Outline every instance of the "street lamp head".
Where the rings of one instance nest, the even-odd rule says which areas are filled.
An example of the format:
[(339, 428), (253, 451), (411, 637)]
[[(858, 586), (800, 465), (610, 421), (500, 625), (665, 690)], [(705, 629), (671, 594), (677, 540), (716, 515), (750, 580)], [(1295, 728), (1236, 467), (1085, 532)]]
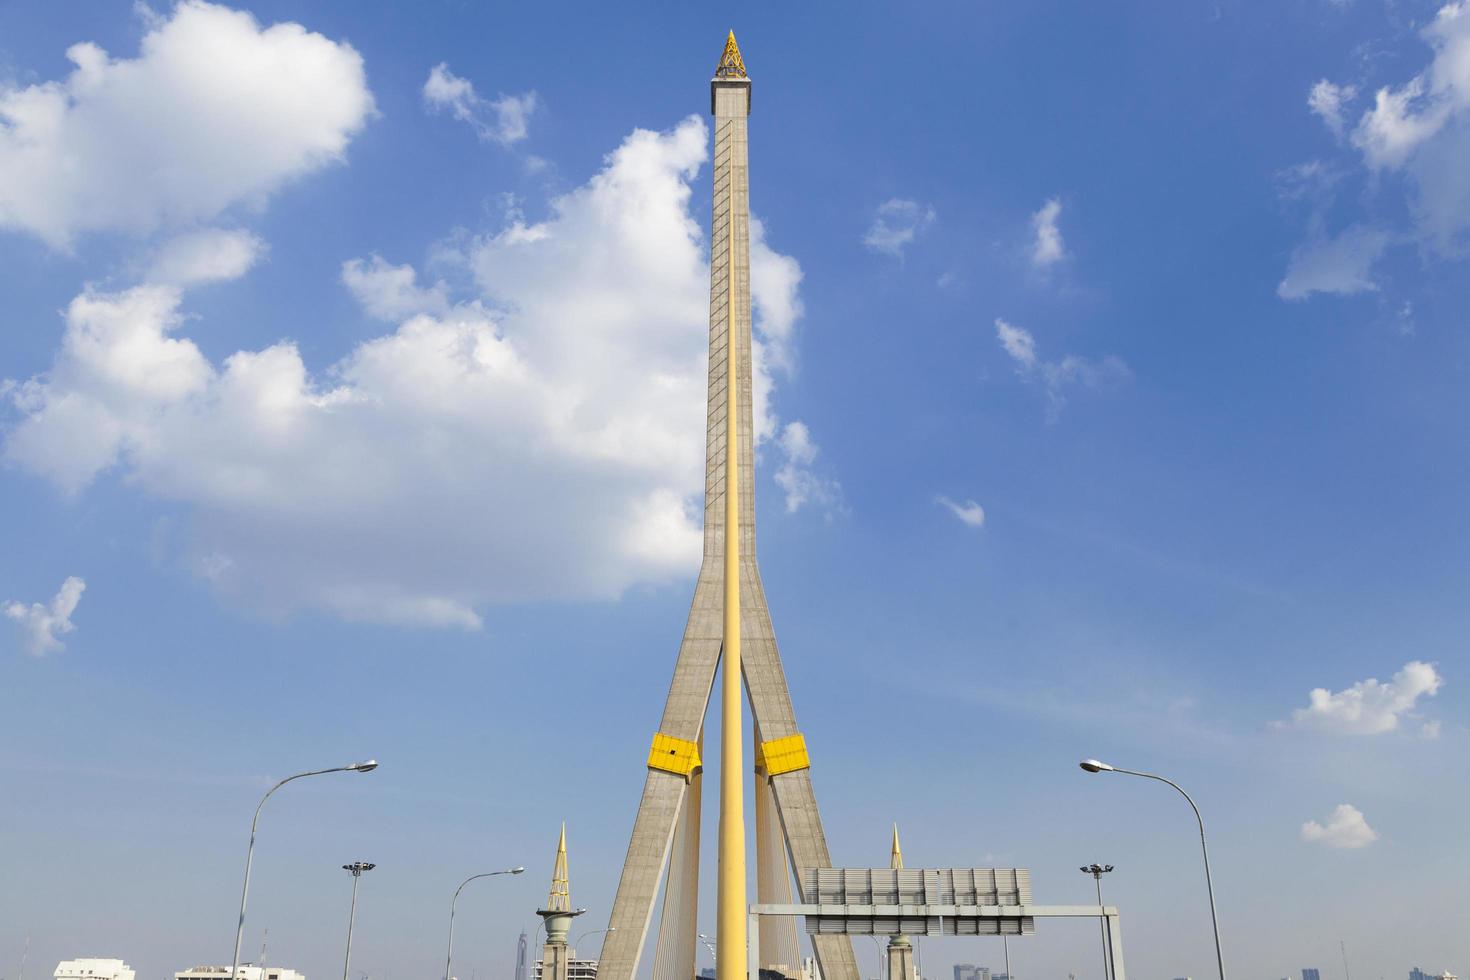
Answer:
[(379, 764), (375, 759), (370, 759), (365, 761), (353, 764), (347, 767), (349, 770), (361, 772), (370, 772), (377, 768)]
[(377, 866), (373, 863), (359, 861), (351, 864), (342, 865), (343, 870), (351, 872), (355, 877), (359, 876), (364, 872), (372, 870)]
[(518, 866), (511, 869), (507, 872), (513, 875), (517, 875), (521, 874), (525, 871), (524, 867)]
[(1080, 768), (1088, 772), (1093, 773), (1108, 771), (1114, 771), (1114, 767), (1110, 765), (1094, 759), (1086, 759), (1079, 763)]

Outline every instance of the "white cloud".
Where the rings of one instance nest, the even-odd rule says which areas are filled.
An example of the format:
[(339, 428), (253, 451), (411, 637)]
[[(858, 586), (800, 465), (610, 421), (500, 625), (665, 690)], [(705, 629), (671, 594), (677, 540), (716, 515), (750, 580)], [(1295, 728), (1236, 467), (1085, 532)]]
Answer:
[(6, 617), (17, 622), (25, 633), (27, 652), (33, 656), (40, 656), (50, 651), (63, 649), (59, 636), (74, 631), (75, 627), (70, 618), (76, 609), (86, 585), (83, 579), (73, 576), (67, 578), (49, 604), (34, 603), (28, 606), (16, 601), (9, 602), (2, 608)]
[(1379, 838), (1379, 834), (1368, 825), (1362, 812), (1350, 804), (1343, 803), (1336, 807), (1325, 825), (1312, 820), (1303, 823), (1300, 831), (1302, 840), (1311, 843), (1318, 843), (1334, 849), (1361, 849)]
[(450, 307), (447, 285), (442, 280), (427, 288), (417, 286), (417, 273), (411, 265), (392, 266), (376, 254), (367, 259), (354, 259), (344, 262), (342, 268), (342, 281), (367, 313), (375, 318), (397, 323), (418, 314), (444, 314)]
[(265, 250), (265, 243), (252, 233), (242, 230), (205, 229), (178, 235), (162, 245), (155, 253), (146, 277), (149, 282), (167, 285), (184, 286), (201, 283), (231, 280), (243, 276)]
[(1395, 674), (1390, 682), (1382, 683), (1373, 678), (1361, 681), (1342, 691), (1333, 692), (1321, 687), (1310, 691), (1308, 707), (1294, 710), (1292, 717), (1293, 727), (1333, 734), (1382, 734), (1396, 730), (1404, 717), (1413, 711), (1419, 699), (1435, 695), (1444, 682), (1433, 665), (1420, 661), (1411, 661)]
[(836, 482), (818, 475), (812, 467), (820, 450), (813, 441), (808, 428), (802, 421), (789, 422), (782, 430), (777, 443), (784, 460), (775, 475), (775, 481), (785, 493), (787, 513), (794, 513), (807, 504), (812, 504), (830, 513), (841, 508), (841, 488)]
[(508, 146), (523, 140), (528, 136), (530, 118), (538, 106), (538, 97), (534, 90), (518, 95), (502, 95), (489, 101), (477, 94), (471, 82), (453, 74), (444, 62), (432, 68), (422, 90), (425, 105), (433, 112), (448, 111), (457, 119), (470, 125), (480, 139)]
[(76, 234), (103, 229), (143, 233), (159, 226), (205, 222), (237, 202), (258, 203), (284, 183), (342, 159), (346, 145), (374, 110), (360, 55), (348, 44), (333, 41), (291, 22), (263, 28), (249, 14), (194, 0), (184, 0), (169, 17), (149, 26), (137, 58), (116, 60), (90, 41), (72, 45), (66, 56), (76, 67), (65, 79), (21, 88), (0, 88), (0, 226), (31, 231), (56, 248), (68, 248)]
[(994, 320), (998, 342), (1017, 365), (1017, 373), (1024, 379), (1042, 384), (1048, 395), (1048, 417), (1054, 421), (1066, 401), (1066, 389), (1072, 387), (1101, 388), (1131, 380), (1132, 372), (1123, 359), (1115, 355), (1107, 355), (1099, 359), (1090, 359), (1068, 353), (1056, 361), (1047, 361), (1040, 358), (1033, 335), (1024, 328), (1013, 325), (1000, 318)]
[(1315, 237), (1297, 247), (1292, 253), (1285, 276), (1276, 289), (1282, 299), (1294, 300), (1307, 298), (1313, 293), (1350, 294), (1378, 289), (1371, 276), (1372, 268), (1393, 240), (1387, 233), (1369, 226), (1354, 225), (1334, 237)]
[(1343, 136), (1345, 128), (1344, 109), (1356, 97), (1357, 91), (1354, 86), (1341, 86), (1323, 78), (1313, 86), (1308, 97), (1308, 105), (1312, 112), (1319, 116), (1334, 135), (1339, 138)]
[(968, 499), (962, 503), (957, 502), (944, 495), (936, 496), (936, 502), (950, 511), (956, 518), (969, 527), (978, 528), (983, 526), (986, 516), (982, 507), (972, 499)]
[(1062, 205), (1059, 199), (1051, 198), (1031, 217), (1035, 237), (1031, 252), (1031, 261), (1037, 268), (1047, 268), (1061, 261), (1065, 256), (1064, 244), (1058, 225)]
[(1030, 371), (1037, 365), (1038, 359), (1033, 336), (1025, 329), (1012, 325), (1000, 318), (996, 318), (995, 323), (998, 339), (1004, 349), (1018, 364), (1023, 371)]
[[(1333, 200), (1327, 192), (1338, 176), (1314, 163), (1313, 195), (1307, 239), (1295, 252), (1277, 294), (1286, 299), (1300, 299), (1317, 292), (1348, 294), (1377, 289), (1370, 268), (1391, 245), (1417, 244), (1422, 252), (1457, 258), (1465, 254), (1470, 223), (1470, 169), (1464, 162), (1470, 155), (1470, 0), (1455, 0), (1444, 5), (1419, 35), (1432, 52), (1427, 66), (1403, 82), (1380, 87), (1349, 133), (1346, 110), (1358, 94), (1356, 88), (1319, 80), (1308, 97), (1308, 105), (1339, 138), (1347, 134), (1349, 144), (1359, 152), (1372, 188), (1379, 194), (1405, 192), (1411, 228), (1393, 232), (1359, 223), (1334, 236), (1326, 231), (1324, 219)], [(1386, 174), (1402, 175), (1402, 181), (1384, 181)]]
[(879, 206), (873, 222), (864, 238), (864, 244), (874, 251), (901, 259), (906, 248), (933, 223), (936, 217), (935, 209), (929, 205), (922, 205), (915, 201), (895, 198), (887, 201)]
[[(315, 607), (351, 619), (474, 627), (485, 603), (545, 598), (615, 597), (630, 586), (682, 577), (696, 568), (701, 547), (699, 495), (703, 491), (708, 278), (702, 232), (691, 211), (691, 182), (706, 159), (708, 130), (693, 116), (669, 132), (634, 131), (586, 184), (550, 202), (548, 219), (532, 225), (515, 218), (497, 235), (461, 242), (459, 256), (479, 283), (480, 301), (448, 306), (440, 287), (418, 287), (413, 270), (374, 258), (345, 266), (344, 279), (374, 315), (406, 318), (392, 331), (358, 345), (327, 370), (311, 372), (290, 340), (213, 362), (185, 335), (179, 289), (155, 285), (78, 297), (67, 310), (64, 340), (50, 372), (15, 387), (12, 396), (22, 415), (4, 442), (8, 459), (74, 493), (111, 468), (142, 493), (183, 504), (190, 515), (184, 559), (224, 597), (274, 614)], [(767, 349), (789, 340), (798, 311), (799, 266), (772, 251), (753, 266), (757, 337)], [(816, 451), (804, 426), (781, 448), (808, 469)], [(788, 492), (814, 502), (828, 484), (802, 482), (800, 465)]]
[(1373, 107), (1364, 113), (1351, 137), (1360, 151), (1371, 170), (1402, 169), (1409, 175), (1412, 191), (1411, 204), (1421, 236), (1442, 251), (1454, 251), (1455, 240), (1470, 226), (1470, 168), (1464, 167), (1465, 153), (1470, 150), (1470, 2), (1462, 0), (1444, 5), (1421, 35), (1434, 53), (1428, 67), (1400, 86), (1382, 87), (1375, 95)]

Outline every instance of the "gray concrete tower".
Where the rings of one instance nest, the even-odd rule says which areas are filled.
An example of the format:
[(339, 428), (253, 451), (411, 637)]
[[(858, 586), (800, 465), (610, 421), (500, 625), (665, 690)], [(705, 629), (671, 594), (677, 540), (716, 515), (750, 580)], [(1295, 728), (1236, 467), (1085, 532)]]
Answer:
[[(600, 957), (599, 980), (634, 980), (647, 936), (661, 877), (668, 866), (664, 906), (653, 973), (655, 980), (688, 980), (693, 976), (697, 928), (699, 792), (703, 724), (721, 651), (727, 383), (738, 384), (739, 545), (741, 670), (755, 723), (758, 901), (789, 901), (792, 871), (832, 866), (812, 786), (806, 741), (798, 729), (756, 561), (750, 307), (748, 136), (751, 85), (732, 31), (710, 87), (714, 129), (706, 476), (703, 559), (663, 715), (650, 749), (644, 787)], [(819, 936), (812, 941), (825, 980), (859, 980), (851, 941), (844, 936)], [(789, 962), (795, 945), (794, 921), (763, 923), (760, 951), (751, 950), (751, 960), (764, 967)], [(726, 353), (730, 342), (737, 344), (737, 377), (729, 378)], [(768, 832), (761, 833), (761, 807), (769, 807)]]

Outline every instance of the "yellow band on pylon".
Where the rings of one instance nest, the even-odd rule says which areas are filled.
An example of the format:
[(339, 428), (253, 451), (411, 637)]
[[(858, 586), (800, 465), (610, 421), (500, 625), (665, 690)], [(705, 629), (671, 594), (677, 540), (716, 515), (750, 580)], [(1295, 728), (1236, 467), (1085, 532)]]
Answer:
[(647, 767), (688, 777), (703, 767), (697, 743), (656, 732), (653, 737), (648, 759)]
[(803, 734), (797, 733), (792, 735), (762, 743), (758, 765), (768, 777), (809, 768), (811, 764)]

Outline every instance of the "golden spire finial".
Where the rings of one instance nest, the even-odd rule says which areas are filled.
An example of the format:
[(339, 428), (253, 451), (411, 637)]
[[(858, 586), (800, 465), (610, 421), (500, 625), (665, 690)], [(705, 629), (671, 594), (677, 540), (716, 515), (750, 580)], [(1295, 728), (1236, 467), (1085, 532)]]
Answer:
[(722, 55), (715, 73), (715, 78), (747, 78), (747, 73), (732, 29), (728, 35)]
[(546, 909), (550, 911), (570, 912), (571, 908), (569, 893), (569, 878), (567, 858), (565, 822), (563, 820), (554, 866), (553, 879)]
[(903, 869), (903, 861), (896, 822), (893, 826), (893, 833), (891, 849), (891, 860), (890, 867), (893, 869)]

